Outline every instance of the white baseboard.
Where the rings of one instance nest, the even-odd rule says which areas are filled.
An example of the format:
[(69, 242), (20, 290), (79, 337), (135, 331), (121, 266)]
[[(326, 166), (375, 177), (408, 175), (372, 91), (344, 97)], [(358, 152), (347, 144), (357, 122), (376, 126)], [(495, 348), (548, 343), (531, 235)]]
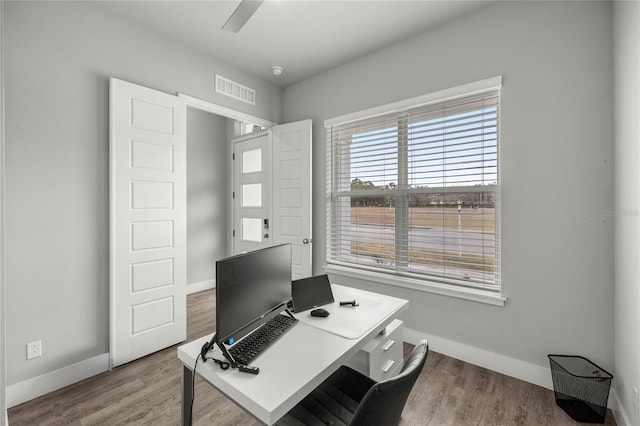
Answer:
[(211, 280), (206, 280), (198, 282), (187, 284), (186, 290), (188, 295), (189, 294), (190, 294), (210, 289), (215, 288), (215, 279), (209, 279)]
[(105, 353), (59, 369), (6, 387), (6, 393), (7, 407), (10, 408), (51, 392), (64, 387), (109, 370), (109, 354)]
[[(537, 365), (503, 355), (436, 336), (434, 336), (404, 327), (404, 341), (415, 345), (423, 339), (427, 339), (429, 343), (429, 350), (485, 368), (517, 379), (553, 390), (553, 385), (550, 368)], [(617, 422), (619, 415), (628, 418), (616, 395), (615, 389), (611, 388), (607, 406), (613, 410), (617, 409), (620, 413), (615, 413)], [(631, 424), (627, 421), (626, 423), (618, 422), (618, 425)]]
[[(528, 362), (502, 355), (462, 343), (440, 337), (430, 335), (404, 327), (404, 341), (415, 345), (423, 339), (429, 340), (429, 350), (485, 368), (492, 371), (549, 389), (553, 390), (553, 382), (551, 378), (551, 368), (543, 367)], [(606, 406), (613, 411), (618, 426), (632, 426), (614, 388), (612, 386)]]
[(404, 332), (404, 340), (410, 343), (415, 344), (422, 339), (428, 339), (430, 350), (509, 376), (550, 389), (554, 389), (551, 378), (550, 369), (475, 347), (443, 338), (422, 333), (405, 327)]
[(613, 412), (616, 423), (619, 426), (632, 426), (632, 424), (623, 404), (622, 404), (620, 399), (615, 388), (611, 388), (610, 403), (612, 400), (612, 404), (611, 408)]
[[(10, 408), (64, 387), (109, 370), (109, 354), (105, 353), (57, 370), (11, 385), (6, 387), (6, 396), (7, 408)], [(215, 279), (193, 283), (187, 285), (187, 295), (208, 289), (215, 288)]]

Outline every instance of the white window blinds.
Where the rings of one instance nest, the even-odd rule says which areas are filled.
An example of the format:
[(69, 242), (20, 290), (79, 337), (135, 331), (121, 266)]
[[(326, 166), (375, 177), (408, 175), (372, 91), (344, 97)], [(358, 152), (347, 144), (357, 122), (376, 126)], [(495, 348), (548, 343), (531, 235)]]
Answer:
[(499, 88), (492, 89), (416, 107), (404, 108), (370, 118), (356, 119), (341, 123), (330, 123), (327, 128), (327, 262), (454, 285), (470, 286), (499, 291), (500, 236), (499, 223)]

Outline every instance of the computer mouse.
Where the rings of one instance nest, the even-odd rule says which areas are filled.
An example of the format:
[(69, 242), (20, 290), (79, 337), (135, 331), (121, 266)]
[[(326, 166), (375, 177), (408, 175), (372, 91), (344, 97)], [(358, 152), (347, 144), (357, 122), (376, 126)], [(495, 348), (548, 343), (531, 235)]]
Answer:
[(310, 312), (311, 316), (320, 317), (325, 317), (329, 316), (330, 313), (325, 309), (323, 308), (319, 308), (315, 309)]

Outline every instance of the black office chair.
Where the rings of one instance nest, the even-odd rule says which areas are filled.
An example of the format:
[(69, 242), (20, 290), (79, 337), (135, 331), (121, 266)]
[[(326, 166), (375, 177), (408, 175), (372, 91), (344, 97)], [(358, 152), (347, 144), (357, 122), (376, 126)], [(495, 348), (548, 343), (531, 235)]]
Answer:
[(341, 367), (276, 423), (281, 426), (306, 426), (327, 425), (360, 426), (397, 426), (409, 394), (426, 361), (428, 352), (428, 342), (424, 339), (414, 349), (406, 360), (402, 370), (397, 376), (383, 381), (377, 382), (346, 366)]

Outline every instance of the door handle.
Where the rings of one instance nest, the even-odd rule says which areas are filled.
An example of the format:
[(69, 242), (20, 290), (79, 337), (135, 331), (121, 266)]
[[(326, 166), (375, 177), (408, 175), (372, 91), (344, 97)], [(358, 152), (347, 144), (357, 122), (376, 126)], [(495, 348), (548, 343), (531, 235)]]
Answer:
[(302, 241), (303, 245), (304, 243), (305, 245), (310, 243), (310, 240), (306, 238), (305, 237)]
[(263, 236), (263, 238), (267, 239), (268, 237), (269, 239), (269, 234), (267, 233), (266, 232)]

